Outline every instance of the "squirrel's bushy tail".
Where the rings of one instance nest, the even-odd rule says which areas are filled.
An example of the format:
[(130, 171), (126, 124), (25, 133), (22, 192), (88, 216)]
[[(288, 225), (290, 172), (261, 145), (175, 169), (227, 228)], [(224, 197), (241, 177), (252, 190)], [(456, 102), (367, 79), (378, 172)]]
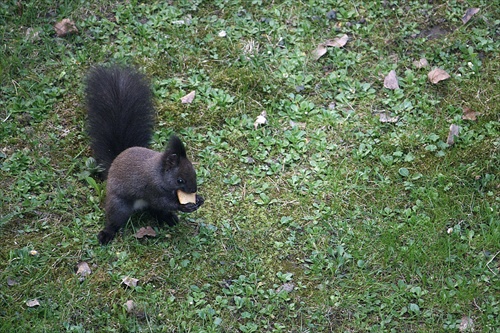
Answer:
[(110, 67), (98, 67), (92, 70), (86, 80), (86, 104), (88, 115), (88, 132), (91, 139), (91, 147), (97, 161), (104, 169), (103, 176), (106, 177), (111, 163), (120, 153), (128, 148), (137, 146), (148, 147), (151, 139), (155, 113), (152, 101), (152, 94), (148, 82), (144, 76), (131, 68), (114, 65)]

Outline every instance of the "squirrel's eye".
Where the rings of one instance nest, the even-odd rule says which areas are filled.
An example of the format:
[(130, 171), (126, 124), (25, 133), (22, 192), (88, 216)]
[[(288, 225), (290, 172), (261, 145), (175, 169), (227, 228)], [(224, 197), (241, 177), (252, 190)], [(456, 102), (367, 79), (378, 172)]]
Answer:
[(184, 184), (185, 182), (182, 178), (178, 178), (177, 180), (178, 184)]

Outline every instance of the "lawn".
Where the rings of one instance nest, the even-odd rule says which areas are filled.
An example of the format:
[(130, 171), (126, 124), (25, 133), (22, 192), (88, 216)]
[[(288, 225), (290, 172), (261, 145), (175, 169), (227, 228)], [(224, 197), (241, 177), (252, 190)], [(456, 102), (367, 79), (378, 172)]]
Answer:
[[(194, 0), (102, 3), (98, 1), (7, 1), (0, 6), (0, 332), (500, 332), (500, 1), (334, 1)], [(180, 214), (180, 223), (174, 227), (162, 227), (146, 213), (138, 212), (110, 245), (100, 246), (96, 237), (104, 224), (105, 183), (97, 176), (85, 124), (84, 79), (92, 66), (115, 63), (132, 65), (150, 78), (158, 116), (151, 148), (161, 152), (173, 132), (180, 136), (197, 171), (199, 192), (207, 202), (193, 214)], [(74, 25), (67, 35), (59, 36), (53, 27), (66, 18)], [(156, 237), (135, 238), (138, 229), (151, 225)], [(194, 90), (195, 96), (190, 104), (180, 100)]]

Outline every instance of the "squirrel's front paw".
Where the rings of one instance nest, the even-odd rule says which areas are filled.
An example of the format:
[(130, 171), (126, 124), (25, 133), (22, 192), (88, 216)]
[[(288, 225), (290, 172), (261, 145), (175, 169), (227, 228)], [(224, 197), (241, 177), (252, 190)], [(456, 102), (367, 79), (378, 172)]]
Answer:
[(196, 195), (196, 204), (198, 209), (201, 205), (203, 205), (205, 201), (205, 200), (202, 196), (198, 195)]
[(199, 208), (204, 203), (204, 199), (202, 196), (196, 195), (196, 203), (189, 203), (182, 205), (180, 205), (180, 211), (188, 213), (193, 212)]
[(114, 238), (116, 233), (108, 231), (109, 230), (103, 229), (98, 235), (98, 239), (101, 245), (105, 245), (112, 241)]

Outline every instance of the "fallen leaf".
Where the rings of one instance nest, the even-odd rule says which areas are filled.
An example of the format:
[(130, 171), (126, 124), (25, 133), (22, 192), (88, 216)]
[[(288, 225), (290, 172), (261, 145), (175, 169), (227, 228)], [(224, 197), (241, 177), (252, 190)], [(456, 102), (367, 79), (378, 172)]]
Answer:
[(477, 119), (478, 113), (467, 107), (464, 107), (463, 110), (463, 114), (462, 118), (463, 120), (467, 120), (476, 121)]
[(131, 313), (135, 308), (136, 307), (134, 302), (132, 300), (128, 300), (124, 305), (124, 306), (126, 309), (127, 313)]
[(447, 72), (442, 69), (438, 68), (436, 68), (434, 69), (428, 73), (428, 78), (431, 83), (436, 84), (441, 81), (450, 78), (450, 76)]
[(276, 289), (276, 293), (280, 293), (282, 291), (290, 292), (294, 290), (295, 285), (292, 283), (285, 283)]
[(461, 322), (459, 328), (459, 332), (472, 332), (474, 331), (473, 326), (474, 326), (473, 321), (470, 317), (464, 315), (461, 320)]
[(385, 123), (396, 123), (399, 119), (399, 117), (398, 116), (394, 117), (390, 117), (387, 113), (381, 113), (380, 112), (379, 117), (380, 122)]
[(413, 65), (417, 68), (424, 68), (429, 66), (428, 60), (424, 58), (420, 58), (422, 59), (416, 60), (413, 63)]
[(395, 89), (399, 89), (399, 86), (397, 76), (395, 70), (391, 70), (388, 75), (384, 78), (384, 86), (385, 88), (394, 90)]
[(192, 91), (186, 95), (185, 96), (181, 98), (181, 103), (184, 104), (190, 104), (194, 100), (196, 93), (195, 91)]
[(123, 284), (129, 287), (136, 287), (138, 283), (139, 280), (138, 279), (126, 276), (122, 280), (122, 284)]
[(69, 19), (66, 18), (58, 22), (54, 25), (54, 28), (58, 37), (63, 37), (70, 34), (77, 33), (78, 31), (74, 22)]
[(145, 237), (146, 236), (152, 237), (156, 237), (156, 233), (152, 227), (150, 226), (146, 226), (148, 227), (143, 227), (138, 230), (134, 236), (135, 237), (139, 239), (141, 239)]
[(323, 56), (327, 51), (327, 47), (324, 43), (318, 45), (318, 46), (312, 53), (314, 59), (317, 60)]
[(454, 124), (453, 123), (450, 127), (448, 137), (446, 143), (451, 146), (452, 145), (455, 143), (455, 137), (458, 137), (459, 131), (459, 126)]
[(312, 53), (314, 59), (317, 60), (323, 56), (327, 52), (327, 48), (330, 47), (336, 47), (340, 48), (344, 46), (347, 42), (349, 38), (345, 33), (344, 35), (331, 40), (327, 40), (326, 42), (319, 44), (315, 50)]
[(343, 36), (335, 38), (336, 39), (331, 40), (327, 40), (325, 43), (326, 46), (331, 47), (336, 47), (340, 48), (346, 45), (347, 42), (349, 38), (348, 39), (348, 35), (344, 34)]
[(463, 25), (464, 24), (466, 24), (472, 17), (473, 16), (480, 11), (480, 8), (469, 8), (467, 10), (462, 18)]
[(92, 271), (91, 270), (89, 266), (86, 262), (79, 262), (77, 265), (77, 269), (76, 274), (82, 276), (80, 277), (85, 277), (91, 274)]
[(13, 278), (9, 277), (7, 277), (7, 285), (9, 286), (13, 286), (18, 284), (18, 281)]
[(260, 115), (258, 116), (257, 117), (254, 123), (254, 125), (255, 131), (259, 125), (263, 125), (267, 123), (267, 115), (266, 111), (262, 111)]
[(132, 315), (139, 319), (143, 319), (146, 317), (146, 313), (143, 311), (137, 308), (136, 304), (131, 300), (128, 300), (127, 302), (123, 304), (126, 310), (129, 315)]
[(27, 306), (31, 308), (31, 307), (35, 307), (40, 305), (39, 301), (36, 299), (32, 299), (34, 300), (28, 300), (26, 303)]

